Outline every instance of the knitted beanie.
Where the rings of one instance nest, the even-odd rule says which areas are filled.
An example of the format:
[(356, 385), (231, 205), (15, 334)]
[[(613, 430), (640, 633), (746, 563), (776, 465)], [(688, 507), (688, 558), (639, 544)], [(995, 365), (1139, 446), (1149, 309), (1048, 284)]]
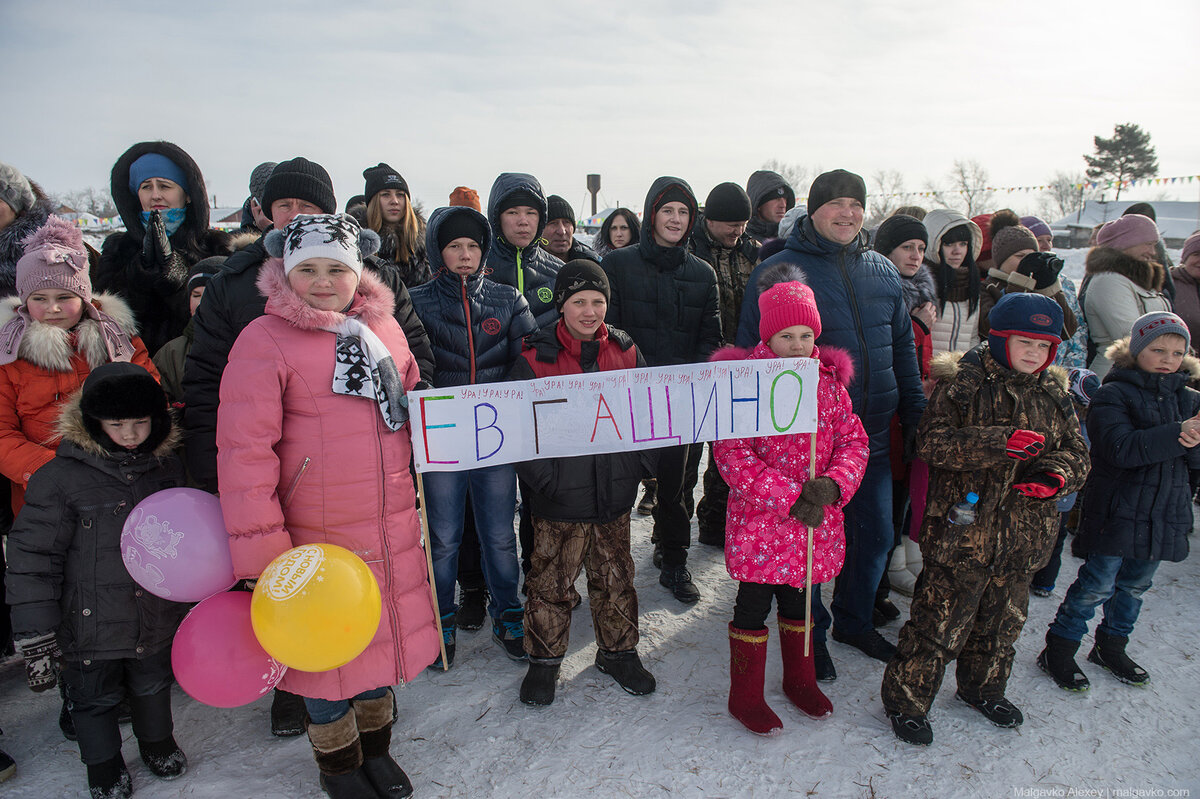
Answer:
[(598, 291), (605, 297), (606, 301), (610, 299), (610, 285), (606, 274), (599, 265), (589, 259), (574, 259), (561, 267), (556, 278), (554, 288), (554, 300), (556, 309), (561, 312), (567, 300), (573, 295), (582, 291), (591, 290)]
[(314, 204), (326, 214), (335, 214), (337, 205), (331, 178), (326, 170), (320, 165), (302, 157), (298, 157), (281, 163), (274, 168), (263, 189), (263, 195), (259, 198), (263, 213), (270, 219), (272, 203), (277, 200), (293, 198), (303, 200)]
[(400, 191), (407, 195), (410, 194), (408, 185), (404, 178), (395, 170), (385, 163), (381, 162), (375, 166), (365, 169), (362, 174), (365, 179), (364, 197), (367, 205), (376, 194), (382, 191), (392, 189)]
[(469, 187), (459, 186), (453, 190), (449, 196), (449, 205), (452, 207), (459, 206), (472, 208), (477, 211), (482, 211), (478, 193)]
[(171, 181), (187, 192), (189, 186), (185, 170), (166, 156), (156, 152), (148, 152), (136, 159), (129, 167), (129, 188), (131, 193), (136, 195), (141, 184), (151, 178), (161, 178)]
[(532, 192), (526, 189), (521, 188), (513, 191), (502, 198), (497, 206), (497, 214), (502, 214), (506, 211), (512, 208), (522, 206), (530, 207), (536, 210), (540, 207), (541, 203), (539, 198)]
[(866, 187), (863, 177), (840, 168), (820, 175), (814, 180), (810, 188), (807, 200), (807, 206), (810, 212), (814, 212), (827, 202), (843, 197), (857, 199), (865, 208), (866, 202)]
[(1020, 218), (1020, 223), (1031, 231), (1035, 237), (1053, 234), (1048, 224), (1037, 216), (1025, 216)]
[(717, 185), (711, 190), (705, 201), (704, 212), (705, 219), (711, 221), (734, 223), (749, 222), (753, 212), (750, 199), (746, 192), (740, 185), (730, 182), (725, 182)]
[(1110, 247), (1121, 250), (1148, 243), (1158, 242), (1159, 232), (1155, 222), (1148, 217), (1136, 214), (1132, 214), (1120, 217), (1103, 225), (1097, 234), (1097, 245)]
[(1200, 253), (1200, 231), (1188, 237), (1184, 244), (1180, 258), (1180, 264), (1184, 263), (1193, 254)]
[(821, 319), (812, 290), (804, 281), (806, 276), (798, 266), (788, 263), (782, 263), (765, 270), (759, 280), (760, 288), (766, 287), (759, 295), (760, 318), (759, 329), (761, 342), (767, 342), (779, 331), (794, 325), (804, 325), (812, 328), (815, 340), (821, 336)]
[(1030, 230), (1022, 225), (1004, 227), (992, 238), (991, 249), (994, 267), (999, 270), (1010, 256), (1022, 250), (1028, 249), (1036, 252), (1040, 249), (1036, 238)]
[(447, 215), (437, 228), (437, 244), (439, 251), (443, 249), (455, 239), (464, 237), (473, 240), (482, 248), (488, 233), (485, 221), (479, 214), (459, 212)]
[(271, 256), (283, 258), (285, 275), (301, 263), (312, 258), (326, 258), (340, 262), (358, 274), (362, 273), (364, 256), (373, 254), (379, 249), (380, 237), (372, 230), (363, 230), (355, 218), (347, 214), (328, 214), (312, 215), (302, 214), (295, 217), (282, 231), (272, 230), (263, 239), (264, 247)]
[(22, 304), (26, 303), (30, 295), (36, 292), (56, 289), (68, 291), (79, 296), (86, 306), (90, 304), (92, 294), (89, 273), (89, 258), (78, 227), (57, 216), (51, 215), (46, 223), (23, 240), (24, 254), (16, 264), (16, 288)]
[(928, 245), (928, 231), (922, 222), (914, 217), (901, 214), (897, 214), (884, 220), (876, 232), (874, 245), (873, 249), (886, 257), (898, 246), (908, 241), (916, 239)]
[(227, 256), (219, 255), (202, 259), (194, 264), (188, 271), (188, 279), (186, 287), (189, 292), (198, 287), (205, 287), (211, 277), (219, 272), (227, 259)]
[(1140, 317), (1133, 323), (1130, 336), (1130, 354), (1135, 358), (1155, 339), (1166, 334), (1172, 334), (1180, 336), (1185, 340), (1185, 349), (1190, 347), (1190, 332), (1184, 320), (1176, 314), (1170, 312), (1160, 311), (1148, 313)]
[(571, 222), (573, 228), (576, 224), (576, 220), (573, 208), (569, 202), (559, 195), (549, 195), (547, 199), (548, 211), (547, 224), (558, 219), (563, 219)]
[(251, 174), (249, 182), (249, 189), (251, 196), (257, 200), (261, 200), (262, 195), (268, 180), (278, 163), (269, 161), (262, 163), (255, 167)]
[(13, 166), (0, 162), (0, 200), (9, 205), (17, 216), (31, 207), (36, 200), (30, 184), (25, 176)]
[(1041, 372), (1054, 361), (1060, 344), (1064, 317), (1062, 309), (1056, 301), (1043, 295), (1032, 293), (1010, 293), (1004, 295), (991, 310), (989, 317), (989, 349), (994, 359), (1007, 368), (1012, 368), (1007, 349), (1009, 336), (1017, 336), (1048, 341), (1051, 347), (1046, 362), (1036, 371)]

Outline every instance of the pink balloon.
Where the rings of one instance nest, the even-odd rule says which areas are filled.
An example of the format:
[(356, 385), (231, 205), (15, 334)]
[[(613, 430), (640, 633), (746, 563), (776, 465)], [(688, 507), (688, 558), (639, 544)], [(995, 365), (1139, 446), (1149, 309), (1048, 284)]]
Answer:
[(250, 612), (252, 595), (247, 592), (237, 591), (217, 594), (196, 605), (183, 620), (175, 635), (172, 652), (172, 665), (177, 682), (191, 697), (206, 705), (228, 708), (249, 704), (271, 690), (280, 682), (287, 668), (265, 652), (254, 635)]
[(228, 536), (218, 498), (198, 489), (182, 487), (162, 490), (146, 498), (131, 511), (124, 524), (121, 538), (122, 558), (129, 573), (138, 584), (159, 597), (178, 602), (197, 602), (230, 588), (235, 582)]

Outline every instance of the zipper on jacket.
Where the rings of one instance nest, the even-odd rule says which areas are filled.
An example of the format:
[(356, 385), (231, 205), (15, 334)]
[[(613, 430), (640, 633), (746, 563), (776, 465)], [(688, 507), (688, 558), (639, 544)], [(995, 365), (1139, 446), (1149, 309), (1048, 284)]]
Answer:
[(469, 384), (474, 384), (476, 377), (476, 362), (475, 349), (473, 337), (473, 326), (468, 297), (467, 296), (467, 276), (462, 276), (460, 287), (468, 340)]
[(290, 483), (281, 504), (282, 508), (288, 506), (304, 474), (311, 462), (311, 458), (305, 457)]
[[(379, 463), (378, 477), (379, 505), (379, 525), (381, 548), (381, 565), (385, 578), (381, 591), (385, 597), (392, 597), (394, 577), (391, 560), (386, 521), (386, 506), (387, 502), (386, 491), (386, 476), (384, 470), (384, 452), (382, 436), (378, 425), (382, 423), (376, 422), (376, 440)], [(398, 684), (405, 684), (401, 646), (401, 638), (396, 613), (389, 613), (389, 617), (393, 643), (397, 657), (396, 661)]]
[(855, 324), (856, 336), (859, 342), (862, 355), (862, 415), (866, 415), (869, 398), (869, 380), (871, 371), (869, 350), (862, 327), (862, 322), (856, 296), (846, 268), (844, 256), (845, 251), (842, 247), (838, 253), (838, 265), (851, 307)]
[(516, 248), (516, 254), (515, 258), (518, 287), (519, 293), (524, 297), (524, 284), (522, 258), (522, 248)]

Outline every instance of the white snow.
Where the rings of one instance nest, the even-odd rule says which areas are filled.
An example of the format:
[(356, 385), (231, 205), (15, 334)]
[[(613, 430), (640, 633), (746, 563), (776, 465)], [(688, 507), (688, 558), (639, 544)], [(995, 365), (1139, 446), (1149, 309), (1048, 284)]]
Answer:
[[(1025, 711), (1026, 723), (1018, 730), (998, 729), (954, 697), (955, 678), (951, 667), (930, 715), (936, 742), (928, 749), (897, 742), (878, 700), (883, 664), (830, 641), (839, 679), (822, 687), (834, 705), (833, 717), (814, 722), (790, 705), (782, 692), (778, 640), (772, 620), (766, 697), (785, 725), (782, 735), (764, 739), (748, 732), (726, 712), (729, 655), (726, 632), (735, 591), (719, 550), (694, 543), (689, 564), (704, 597), (691, 608), (670, 598), (650, 564), (650, 519), (634, 516), (633, 531), (644, 662), (658, 680), (658, 692), (648, 697), (629, 696), (591, 664), (596, 651), (583, 578), (577, 583), (585, 602), (574, 614), (571, 643), (553, 706), (530, 709), (516, 698), (525, 667), (509, 661), (485, 630), (459, 633), (456, 663), (446, 674), (427, 671), (397, 694), (400, 709), (391, 751), (411, 777), (419, 797), (552, 797), (785, 796), (845, 797), (1200, 796), (1200, 700), (1196, 587), (1200, 580), (1200, 559), (1161, 564), (1129, 649), (1153, 677), (1149, 687), (1131, 688), (1084, 660), (1092, 638), (1086, 637), (1078, 660), (1092, 682), (1091, 692), (1076, 695), (1059, 689), (1034, 663), (1047, 625), (1080, 562), (1067, 554), (1053, 598), (1031, 597), (1029, 620), (1020, 640), (1007, 696)], [(175, 735), (191, 761), (188, 773), (177, 782), (159, 782), (141, 765), (130, 727), (121, 727), (137, 797), (251, 797), (269, 799), (322, 796), (307, 738), (276, 739), (269, 733), (269, 698), (240, 709), (218, 710), (197, 703), (175, 688)], [(87, 780), (75, 745), (63, 739), (57, 727), (58, 696), (28, 692), (19, 657), (0, 665), (0, 745), (17, 760), (18, 773), (0, 788), (5, 797), (85, 797)], [(894, 642), (900, 621), (881, 630)], [(908, 600), (894, 595), (895, 600), (907, 619)]]

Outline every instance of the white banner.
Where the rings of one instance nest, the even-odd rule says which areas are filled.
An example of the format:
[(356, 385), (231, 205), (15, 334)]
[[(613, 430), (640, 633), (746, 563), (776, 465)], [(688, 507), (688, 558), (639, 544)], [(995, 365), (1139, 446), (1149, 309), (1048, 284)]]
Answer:
[(732, 361), (611, 371), (520, 381), (473, 385), (409, 392), (413, 451), (418, 471), (458, 471), (543, 458), (629, 451), (724, 439), (781, 435), (816, 431), (818, 362), (812, 358)]

